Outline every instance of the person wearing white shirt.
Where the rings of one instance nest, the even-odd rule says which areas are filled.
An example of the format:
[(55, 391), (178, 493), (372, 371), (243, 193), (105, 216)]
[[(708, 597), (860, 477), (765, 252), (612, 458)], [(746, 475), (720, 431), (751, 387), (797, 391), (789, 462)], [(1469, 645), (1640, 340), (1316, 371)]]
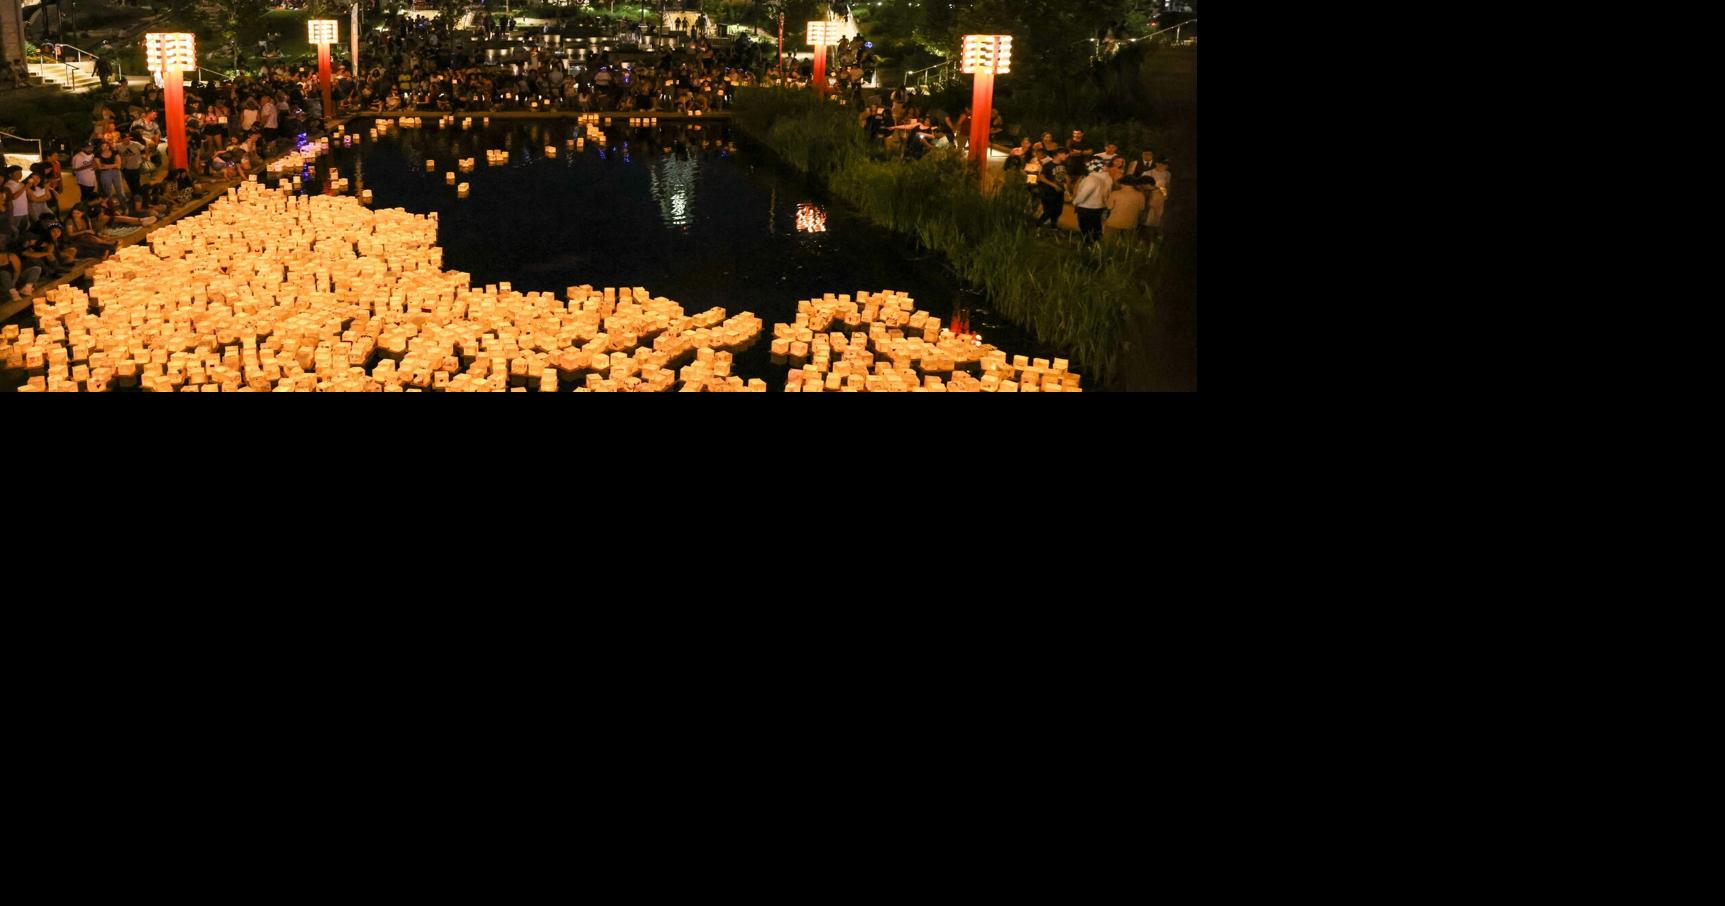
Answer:
[(6, 236), (9, 243), (22, 235), (29, 225), (29, 201), (22, 180), (22, 168), (15, 165), (6, 169), (3, 189), (6, 212)]
[(1080, 183), (1075, 193), (1073, 201), (1084, 243), (1088, 245), (1101, 239), (1103, 229), (1103, 221), (1109, 195), (1112, 189), (1112, 181), (1107, 174), (1105, 162), (1093, 158), (1088, 165), (1089, 173)]
[(91, 146), (86, 144), (73, 155), (71, 161), (71, 167), (76, 181), (84, 197), (94, 197), (97, 193), (97, 181), (95, 167), (95, 159)]

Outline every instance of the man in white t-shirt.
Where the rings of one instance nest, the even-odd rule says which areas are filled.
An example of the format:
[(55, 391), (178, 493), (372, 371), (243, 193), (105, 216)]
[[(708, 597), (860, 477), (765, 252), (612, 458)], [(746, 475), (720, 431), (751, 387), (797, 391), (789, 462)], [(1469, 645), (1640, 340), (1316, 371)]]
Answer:
[(86, 198), (91, 198), (98, 194), (97, 189), (97, 180), (95, 168), (95, 159), (90, 145), (86, 144), (73, 155), (71, 161), (71, 168), (81, 191), (81, 195)]

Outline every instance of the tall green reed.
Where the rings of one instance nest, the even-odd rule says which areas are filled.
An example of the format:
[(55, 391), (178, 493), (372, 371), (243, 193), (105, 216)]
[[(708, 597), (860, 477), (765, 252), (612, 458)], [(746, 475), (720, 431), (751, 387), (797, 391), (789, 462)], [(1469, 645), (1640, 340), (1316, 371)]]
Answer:
[(872, 222), (916, 238), (921, 245), (942, 254), (961, 278), (985, 290), (999, 313), (1040, 340), (1068, 351), (1078, 366), (1103, 381), (1118, 369), (1125, 341), (1127, 308), (1150, 305), (1150, 266), (1141, 247), (1109, 245), (1085, 248), (1074, 239), (1055, 238), (1035, 228), (1022, 176), (1010, 173), (998, 191), (984, 194), (960, 154), (933, 152), (918, 160), (882, 159), (871, 154), (856, 123), (857, 111), (821, 103), (808, 93), (761, 89), (739, 93), (734, 120), (795, 167), (823, 181), (830, 192), (849, 203)]

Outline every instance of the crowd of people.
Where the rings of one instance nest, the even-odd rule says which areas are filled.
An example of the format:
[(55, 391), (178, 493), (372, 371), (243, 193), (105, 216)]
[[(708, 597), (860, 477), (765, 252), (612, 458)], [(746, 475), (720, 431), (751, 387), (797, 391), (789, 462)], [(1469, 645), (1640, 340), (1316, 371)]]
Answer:
[[(1077, 231), (1087, 245), (1103, 238), (1159, 239), (1170, 179), (1169, 164), (1147, 149), (1129, 161), (1112, 142), (1098, 151), (1082, 130), (1075, 130), (1063, 144), (1048, 132), (1035, 139), (1023, 135), (1006, 155), (1003, 170), (1022, 173), (1039, 226)], [(915, 159), (941, 148), (968, 152), (972, 111), (968, 106), (955, 118), (943, 110), (920, 107), (917, 96), (900, 89), (885, 98), (868, 96), (857, 119), (872, 145), (892, 156)], [(1008, 128), (999, 109), (993, 110), (989, 129), (990, 143), (1010, 144)]]
[[(1033, 205), (1040, 205), (1038, 225), (1078, 230), (1086, 244), (1105, 238), (1118, 239), (1159, 239), (1171, 175), (1167, 160), (1158, 160), (1149, 148), (1130, 160), (1120, 154), (1117, 144), (1106, 143), (1100, 152), (1095, 151), (1082, 130), (1075, 130), (1063, 146), (1049, 132), (1033, 143), (1027, 136), (1008, 155), (1004, 168), (1023, 172)], [(1070, 206), (1071, 221), (1064, 219)]]
[(663, 41), (651, 52), (641, 23), (632, 23), (636, 52), (604, 51), (579, 60), (557, 52), (549, 45), (531, 44), (508, 60), (486, 60), (483, 50), (457, 40), (438, 22), (406, 18), (367, 36), (368, 46), (361, 50), (365, 70), (357, 75), (344, 67), (335, 74), (335, 101), (342, 110), (384, 112), (411, 110), (451, 112), (542, 109), (578, 112), (620, 111), (694, 112), (730, 108), (737, 89), (761, 84), (764, 44), (743, 40), (718, 44), (697, 34), (669, 49)]
[(319, 134), (323, 117), (314, 75), (302, 67), (220, 82), (192, 82), (185, 87), (187, 167), (171, 168), (163, 121), (166, 114), (162, 92), (152, 84), (136, 90), (123, 81), (109, 90), (97, 90), (88, 134), (47, 137), (41, 161), (7, 168), (0, 195), (7, 216), (0, 220), (0, 303), (19, 301), (87, 259), (102, 259), (113, 253), (122, 238), (184, 206), (211, 189), (261, 171), (269, 157), (288, 148), (299, 134)]
[[(123, 82), (98, 92), (89, 135), (50, 141), (45, 160), (6, 170), (0, 201), (7, 213), (0, 225), (0, 302), (17, 301), (85, 259), (112, 255), (120, 238), (193, 200), (213, 185), (247, 179), (301, 135), (321, 135), (325, 114), (314, 67), (266, 65), (261, 74), (219, 82), (193, 82), (186, 86), (187, 167), (169, 169), (162, 92), (152, 84), (137, 91)], [(339, 66), (332, 90), (338, 113), (417, 111), (464, 112), (538, 108), (576, 112), (613, 111), (691, 112), (730, 108), (738, 88), (760, 85), (807, 87), (813, 75), (809, 60), (778, 70), (772, 44), (743, 40), (717, 44), (704, 37), (706, 23), (696, 14), (676, 47), (642, 56), (643, 39), (632, 54), (598, 53), (579, 61), (537, 45), (513, 61), (489, 61), (438, 22), (403, 17), (365, 35), (363, 74)], [(1168, 164), (1146, 150), (1128, 161), (1112, 143), (1096, 151), (1080, 130), (1062, 144), (1049, 134), (1020, 138), (1005, 160), (1006, 170), (1022, 172), (1039, 225), (1078, 231), (1087, 245), (1106, 237), (1158, 236), (1170, 179)], [(900, 89), (885, 97), (864, 92), (877, 61), (868, 42), (846, 38), (830, 51), (831, 96), (855, 108), (868, 138), (886, 153), (909, 159), (943, 148), (962, 150), (969, 141), (971, 113), (926, 109), (918, 97)], [(988, 132), (992, 143), (1012, 144), (1002, 113), (995, 109)], [(60, 192), (65, 172), (74, 177), (76, 192)], [(639, 37), (652, 29), (633, 22), (623, 28)]]

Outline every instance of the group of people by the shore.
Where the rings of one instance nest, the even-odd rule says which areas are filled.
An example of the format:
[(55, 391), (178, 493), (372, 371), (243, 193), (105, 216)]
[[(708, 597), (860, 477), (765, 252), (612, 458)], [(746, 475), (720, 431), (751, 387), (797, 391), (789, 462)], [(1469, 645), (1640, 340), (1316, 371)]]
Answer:
[[(1021, 136), (1007, 154), (1002, 169), (1022, 174), (1040, 226), (1077, 231), (1087, 245), (1103, 238), (1159, 239), (1171, 175), (1167, 160), (1158, 160), (1151, 149), (1143, 149), (1134, 159), (1121, 156), (1119, 146), (1107, 142), (1099, 152), (1080, 129), (1064, 142), (1057, 142), (1052, 133), (1043, 132), (1039, 139)], [(941, 149), (968, 151), (972, 112), (968, 105), (956, 118), (943, 110), (921, 107), (918, 97), (899, 89), (886, 98), (875, 95), (865, 98), (857, 118), (870, 143), (890, 156), (912, 160)], [(988, 137), (991, 143), (1012, 144), (1002, 112), (997, 108), (992, 111)]]
[(1122, 156), (1117, 145), (1109, 142), (1098, 152), (1082, 130), (1075, 130), (1063, 145), (1047, 132), (1034, 142), (1026, 135), (1008, 155), (1003, 168), (1022, 172), (1033, 203), (1042, 206), (1036, 222), (1042, 226), (1077, 229), (1086, 244), (1103, 239), (1159, 239), (1171, 175), (1167, 160), (1158, 160), (1151, 149), (1143, 149), (1135, 159)]
[(261, 170), (269, 156), (286, 148), (299, 134), (316, 134), (322, 131), (322, 113), (314, 83), (305, 71), (280, 70), (223, 82), (195, 82), (185, 86), (187, 167), (172, 168), (164, 135), (164, 94), (153, 84), (136, 90), (123, 81), (110, 90), (95, 92), (89, 133), (70, 137), (48, 136), (41, 161), (6, 169), (0, 188), (0, 303), (17, 301), (71, 270), (82, 259), (101, 259), (113, 253), (121, 239), (222, 184), (242, 180)]
[(460, 43), (439, 23), (403, 18), (383, 31), (368, 35), (362, 53), (365, 70), (357, 75), (345, 69), (337, 73), (335, 94), (339, 108), (356, 112), (435, 111), (454, 113), (506, 110), (694, 112), (730, 108), (738, 88), (760, 85), (762, 46), (745, 40), (721, 43), (697, 36), (673, 48), (646, 49), (653, 44), (638, 38), (635, 52), (604, 51), (580, 60), (554, 51), (550, 45), (525, 42), (503, 60), (485, 59), (482, 50)]

